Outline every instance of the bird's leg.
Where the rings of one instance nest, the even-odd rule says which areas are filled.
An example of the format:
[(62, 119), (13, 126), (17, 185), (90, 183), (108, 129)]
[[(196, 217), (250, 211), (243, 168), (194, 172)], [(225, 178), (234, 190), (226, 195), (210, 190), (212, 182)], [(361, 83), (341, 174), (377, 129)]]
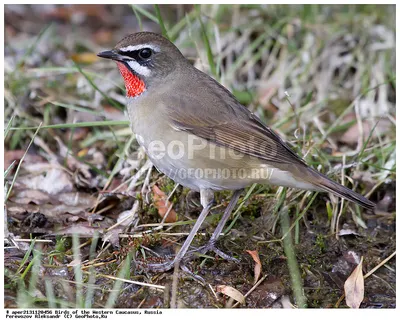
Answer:
[(218, 239), (222, 231), (232, 212), (237, 203), (240, 196), (244, 189), (239, 189), (234, 192), (230, 201), (221, 219), (213, 233), (209, 241), (206, 245), (192, 251), (190, 252), (192, 253), (188, 258), (193, 257), (195, 252), (202, 253), (200, 254), (205, 254), (210, 251), (212, 251), (223, 259), (238, 262), (238, 260), (228, 255), (215, 247), (216, 242)]
[(201, 202), (203, 209), (198, 218), (196, 222), (185, 241), (177, 255), (175, 256), (174, 260), (167, 262), (159, 264), (147, 264), (147, 268), (151, 271), (156, 272), (164, 272), (169, 270), (173, 268), (176, 263), (180, 263), (190, 246), (195, 236), (208, 214), (213, 204), (213, 194), (212, 190), (206, 189), (202, 189), (200, 192), (201, 198)]

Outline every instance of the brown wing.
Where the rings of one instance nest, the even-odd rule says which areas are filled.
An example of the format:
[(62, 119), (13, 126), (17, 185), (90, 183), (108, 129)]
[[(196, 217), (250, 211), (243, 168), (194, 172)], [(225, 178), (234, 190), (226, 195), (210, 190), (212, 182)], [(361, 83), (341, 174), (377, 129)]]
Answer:
[[(288, 170), (322, 190), (330, 192), (354, 202), (368, 209), (374, 209), (375, 204), (357, 193), (331, 180), (324, 175), (308, 167), (304, 161), (293, 152), (291, 148), (257, 117), (249, 111), (236, 100), (231, 93), (215, 81), (206, 75), (199, 72), (199, 76), (194, 84), (187, 84), (177, 87), (174, 95), (163, 98), (163, 102), (167, 104), (167, 117), (174, 128), (186, 131), (213, 142), (218, 145), (232, 148), (242, 153), (257, 157), (282, 170)], [(187, 92), (188, 87), (193, 92)]]
[(218, 145), (229, 147), (235, 150), (261, 159), (274, 165), (279, 164), (298, 164), (306, 166), (305, 162), (275, 133), (245, 107), (238, 102), (229, 91), (208, 76), (202, 75), (201, 80), (197, 80), (196, 86), (191, 93), (177, 91), (175, 95), (170, 96), (164, 103), (174, 103), (174, 105), (168, 105), (168, 116), (174, 128), (186, 131), (195, 135), (213, 142)]

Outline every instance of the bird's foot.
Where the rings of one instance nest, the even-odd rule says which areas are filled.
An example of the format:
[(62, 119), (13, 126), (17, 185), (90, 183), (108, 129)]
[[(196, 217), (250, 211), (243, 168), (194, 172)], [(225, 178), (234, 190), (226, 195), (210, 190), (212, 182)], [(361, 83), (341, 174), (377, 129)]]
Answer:
[(236, 258), (225, 253), (216, 247), (216, 241), (214, 240), (210, 240), (207, 244), (198, 248), (192, 250), (188, 252), (187, 257), (185, 261), (194, 259), (195, 258), (197, 254), (206, 254), (210, 252), (213, 252), (218, 256), (223, 259), (228, 261), (232, 261), (236, 263), (240, 263), (240, 260)]
[(142, 270), (151, 272), (156, 273), (163, 273), (168, 271), (174, 268), (175, 264), (175, 263), (179, 263), (179, 266), (182, 271), (188, 275), (196, 280), (197, 280), (203, 284), (205, 284), (205, 280), (201, 277), (195, 274), (191, 271), (189, 269), (184, 263), (184, 261), (175, 261), (175, 259), (169, 259), (171, 260), (165, 262), (159, 263), (150, 263), (142, 261), (138, 261), (136, 262), (136, 266), (138, 267)]
[(146, 260), (140, 259), (142, 260), (136, 260), (136, 267), (137, 267), (139, 271), (143, 271), (147, 272), (147, 271), (155, 273), (161, 273), (166, 272), (174, 268), (174, 262), (175, 262), (173, 258), (168, 256), (168, 257), (163, 258), (159, 257), (155, 258), (147, 258)]

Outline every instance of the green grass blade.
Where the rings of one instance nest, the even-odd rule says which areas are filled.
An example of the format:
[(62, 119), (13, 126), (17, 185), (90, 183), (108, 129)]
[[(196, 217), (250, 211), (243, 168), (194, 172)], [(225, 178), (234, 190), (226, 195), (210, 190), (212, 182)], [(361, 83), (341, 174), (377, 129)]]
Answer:
[(173, 26), (170, 28), (168, 33), (169, 35), (169, 39), (173, 42), (176, 40), (180, 32), (189, 22), (190, 25), (192, 21), (197, 15), (198, 14), (196, 10), (192, 10), (191, 12), (186, 14), (182, 19)]
[(382, 117), (375, 123), (375, 124), (369, 133), (367, 140), (364, 142), (359, 154), (358, 155), (355, 160), (355, 162), (360, 162), (363, 155), (368, 144), (372, 137), (372, 135), (379, 122), (381, 121)]
[[(106, 303), (105, 308), (113, 308), (115, 304), (120, 293), (121, 288), (123, 283), (121, 280), (116, 280), (116, 281)], [(129, 253), (126, 258), (122, 267), (118, 273), (118, 278), (120, 278), (124, 279), (129, 277), (130, 267), (131, 263), (132, 255), (133, 254)]]
[[(76, 67), (40, 67), (42, 68), (37, 68), (27, 69), (27, 72), (28, 76), (32, 78), (31, 74), (35, 75), (32, 77), (37, 78), (37, 73), (42, 74), (40, 77), (42, 77), (47, 76), (43, 74), (60, 74), (80, 73), (79, 69)], [(104, 75), (93, 72), (86, 69), (81, 69), (86, 75), (91, 77), (94, 78), (98, 78), (106, 81), (114, 85), (120, 89), (125, 91), (125, 88), (121, 86), (121, 84), (117, 82), (113, 79), (106, 77)]]
[[(87, 127), (91, 127), (112, 126), (129, 126), (129, 121), (99, 121), (95, 122), (87, 122), (71, 123), (59, 124), (44, 126), (41, 127), (41, 129), (51, 129), (68, 128)], [(10, 129), (13, 130), (34, 130), (38, 128), (36, 127), (14, 127)]]
[(56, 308), (57, 306), (56, 300), (52, 283), (50, 279), (46, 279), (45, 282), (46, 295), (48, 303), (48, 307), (51, 308)]
[(245, 203), (249, 198), (251, 194), (254, 190), (256, 188), (257, 184), (253, 184), (250, 188), (246, 193), (242, 201), (236, 210), (233, 215), (233, 219), (231, 223), (229, 225), (224, 232), (224, 234), (228, 233), (232, 228), (236, 222), (240, 215), (240, 213), (239, 212)]
[(201, 17), (200, 8), (200, 6), (198, 6), (199, 14), (198, 19), (200, 23), (202, 35), (203, 42), (206, 48), (208, 62), (210, 67), (210, 70), (213, 76), (218, 77), (216, 66), (214, 60), (214, 54), (213, 56), (211, 45), (209, 40), (207, 31)]
[[(94, 267), (90, 267), (89, 270), (89, 279), (87, 285), (88, 285), (85, 300), (85, 308), (92, 308), (92, 301), (94, 301), (94, 293), (96, 276), (95, 269)], [(97, 230), (93, 236), (91, 243), (89, 256), (90, 260), (93, 260), (96, 256), (96, 249), (99, 237), (99, 232), (98, 234)]]
[(56, 101), (49, 101), (49, 103), (53, 104), (53, 105), (69, 109), (80, 112), (83, 112), (98, 116), (102, 116), (103, 115), (102, 113), (89, 108), (84, 107), (71, 104), (67, 104)]
[(80, 66), (73, 61), (74, 64), (79, 71), (85, 78), (93, 88), (94, 89), (98, 91), (111, 105), (120, 110), (122, 110), (125, 108), (120, 104), (118, 103), (114, 100), (108, 96), (101, 90), (97, 87), (89, 76), (84, 72), (83, 71)]
[(72, 239), (72, 244), (73, 256), (75, 264), (73, 267), (76, 284), (76, 308), (84, 308), (83, 289), (83, 279), (81, 267), (81, 262), (80, 250), (79, 237), (77, 234), (73, 234)]
[(14, 160), (10, 165), (10, 167), (9, 165), (4, 173), (4, 178), (6, 178), (8, 174), (12, 169), (16, 162), (16, 160)]
[(137, 10), (137, 12), (138, 12), (144, 16), (148, 18), (154, 22), (157, 23), (159, 22), (156, 16), (155, 16), (145, 9), (143, 8), (139, 5), (134, 5), (132, 4), (131, 6), (133, 10)]
[(52, 23), (50, 23), (50, 24), (43, 28), (40, 32), (35, 40), (32, 44), (24, 54), (22, 58), (20, 59), (16, 65), (17, 68), (20, 68), (24, 63), (27, 57), (31, 56), (31, 55), (38, 45), (41, 39), (45, 34), (47, 30), (49, 30), (52, 25)]
[(170, 39), (168, 35), (168, 33), (163, 20), (162, 17), (159, 7), (156, 3), (154, 6), (154, 7), (158, 21), (159, 24), (162, 32), (162, 35), (168, 39)]
[(287, 258), (287, 262), (292, 285), (292, 288), (296, 303), (299, 308), (307, 308), (307, 300), (304, 294), (303, 282), (302, 279), (299, 264), (297, 260), (295, 250), (293, 246), (292, 237), (291, 233), (289, 229), (290, 221), (288, 210), (289, 209), (285, 206), (279, 213), (282, 230), (282, 234), (286, 233), (287, 235), (283, 240), (283, 245), (285, 254)]
[(42, 253), (40, 249), (34, 249), (33, 252), (32, 266), (31, 273), (29, 280), (29, 292), (32, 297), (35, 296), (35, 292), (39, 278), (41, 263)]
[(28, 249), (24, 255), (24, 256), (15, 274), (17, 275), (22, 272), (23, 268), (25, 264), (28, 260), (33, 250), (35, 244), (35, 240), (32, 240), (32, 241)]
[(136, 17), (136, 18), (138, 21), (140, 31), (143, 31), (143, 26), (141, 17), (139, 13), (134, 6), (135, 5), (131, 5), (131, 7)]
[(4, 134), (4, 138), (6, 138), (12, 126), (15, 116), (16, 115), (12, 115), (5, 129)]
[(36, 136), (41, 128), (41, 125), (43, 124), (40, 124), (32, 138), (17, 167), (17, 169), (15, 173), (10, 187), (7, 193), (5, 200), (5, 202), (7, 201), (10, 195), (15, 182), (19, 172), (21, 166), (23, 161)]

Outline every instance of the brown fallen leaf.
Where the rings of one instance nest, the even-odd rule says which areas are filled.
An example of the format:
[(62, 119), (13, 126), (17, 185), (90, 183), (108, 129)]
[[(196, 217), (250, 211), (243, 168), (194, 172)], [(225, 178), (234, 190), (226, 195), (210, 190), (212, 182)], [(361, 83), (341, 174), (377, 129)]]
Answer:
[(111, 43), (113, 37), (113, 33), (109, 30), (103, 29), (99, 29), (101, 30), (96, 31), (93, 36), (97, 44), (104, 44)]
[[(70, 139), (73, 141), (77, 141), (82, 140), (87, 136), (89, 132), (89, 128), (76, 128), (72, 130), (68, 130), (65, 134), (65, 139)], [(71, 138), (71, 134), (72, 132), (72, 136)], [(86, 150), (88, 150), (87, 147)]]
[(262, 266), (260, 260), (259, 255), (257, 251), (246, 250), (247, 253), (249, 253), (255, 262), (254, 271), (254, 284), (256, 284), (260, 277), (262, 270)]
[(359, 308), (360, 305), (364, 298), (364, 279), (363, 275), (362, 268), (363, 257), (362, 256), (360, 262), (346, 281), (344, 285), (346, 304), (351, 308)]
[(11, 151), (5, 151), (4, 156), (4, 170), (5, 170), (10, 166), (13, 161), (19, 161), (23, 156), (25, 152), (24, 150), (13, 150)]
[(216, 292), (220, 292), (226, 295), (242, 304), (246, 303), (245, 302), (245, 298), (243, 294), (241, 293), (236, 289), (230, 286), (224, 285), (218, 285), (216, 288)]
[[(380, 119), (375, 127), (376, 122), (370, 121), (365, 120), (361, 122), (363, 127), (361, 129), (357, 122), (351, 126), (339, 139), (340, 142), (350, 145), (354, 145), (358, 143), (358, 141), (367, 139), (369, 137), (372, 130), (375, 126), (374, 134), (373, 132), (372, 137), (375, 139), (378, 133), (381, 137), (382, 136), (388, 133), (393, 126), (393, 124), (387, 119)], [(344, 122), (348, 122), (356, 119), (355, 114), (352, 113), (348, 115), (343, 119)]]
[[(13, 150), (9, 151), (5, 151), (4, 156), (4, 170), (5, 170), (10, 166), (13, 161), (19, 162), (25, 153), (25, 150)], [(45, 161), (46, 160), (38, 155), (32, 154), (27, 153), (24, 159), (24, 166), (27, 164), (32, 164)]]
[(154, 204), (156, 207), (160, 216), (163, 218), (168, 212), (168, 214), (165, 220), (166, 223), (170, 223), (175, 222), (177, 221), (177, 217), (176, 213), (172, 208), (172, 203), (168, 201), (167, 200), (167, 195), (162, 191), (157, 187), (159, 186), (154, 185), (152, 189), (153, 193), (153, 196)]

